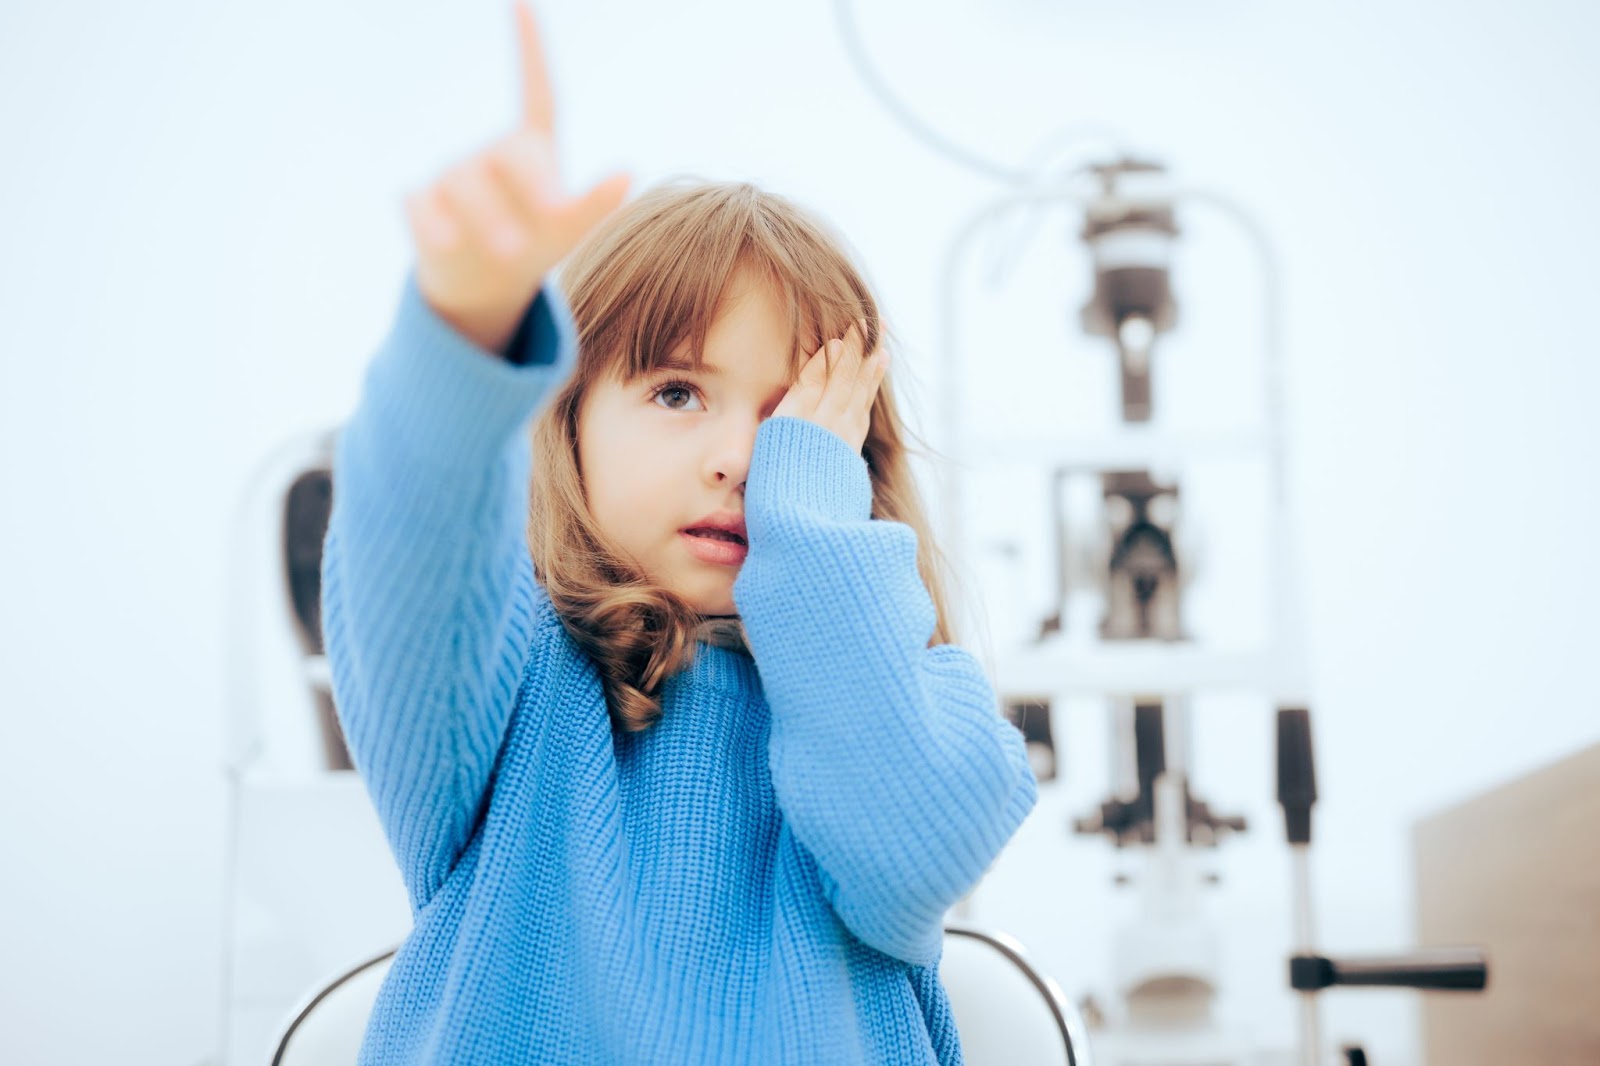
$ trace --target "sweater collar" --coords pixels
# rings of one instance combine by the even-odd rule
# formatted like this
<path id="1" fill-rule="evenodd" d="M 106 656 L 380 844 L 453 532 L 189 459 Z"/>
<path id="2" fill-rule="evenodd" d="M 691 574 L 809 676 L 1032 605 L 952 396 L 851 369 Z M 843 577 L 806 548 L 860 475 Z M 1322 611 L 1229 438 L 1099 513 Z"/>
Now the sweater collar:
<path id="1" fill-rule="evenodd" d="M 694 627 L 693 634 L 695 640 L 745 653 L 750 654 L 746 632 L 741 619 L 736 616 L 705 617 Z"/>

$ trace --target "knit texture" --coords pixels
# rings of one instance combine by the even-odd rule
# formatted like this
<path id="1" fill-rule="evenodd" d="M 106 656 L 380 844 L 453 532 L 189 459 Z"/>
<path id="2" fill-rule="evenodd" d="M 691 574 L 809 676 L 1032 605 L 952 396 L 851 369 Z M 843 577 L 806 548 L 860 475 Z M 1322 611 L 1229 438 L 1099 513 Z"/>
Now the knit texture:
<path id="1" fill-rule="evenodd" d="M 976 884 L 1037 801 L 1021 735 L 1003 718 L 981 665 L 959 645 L 928 647 L 936 612 L 916 570 L 917 536 L 907 524 L 873 519 L 866 461 L 830 430 L 796 417 L 769 417 L 757 431 L 744 502 L 750 549 L 732 590 L 744 631 L 704 632 L 692 664 L 664 683 L 661 722 L 641 735 L 612 730 L 596 665 L 566 632 L 533 572 L 525 538 L 532 461 L 528 422 L 576 366 L 576 331 L 561 293 L 548 278 L 503 359 L 476 347 L 433 313 L 409 273 L 393 326 L 367 369 L 358 406 L 336 437 L 333 509 L 323 557 L 323 624 L 339 718 L 408 892 L 414 922 L 380 990 L 361 1051 L 361 1064 L 959 1064 L 962 1053 L 939 972 L 945 912 Z"/>

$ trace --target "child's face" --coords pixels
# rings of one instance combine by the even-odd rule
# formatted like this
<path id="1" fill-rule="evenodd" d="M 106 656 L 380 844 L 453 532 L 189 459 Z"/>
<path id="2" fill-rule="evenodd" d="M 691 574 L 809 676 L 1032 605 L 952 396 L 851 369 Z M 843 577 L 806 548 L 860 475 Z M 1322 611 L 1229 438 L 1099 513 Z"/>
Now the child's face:
<path id="1" fill-rule="evenodd" d="M 715 513 L 743 521 L 745 483 L 757 428 L 786 395 L 793 361 L 789 328 L 771 291 L 747 274 L 738 275 L 730 287 L 726 304 L 707 335 L 702 372 L 663 368 L 626 383 L 610 378 L 591 385 L 577 414 L 579 464 L 589 508 L 597 524 L 630 554 L 654 583 L 676 593 L 705 615 L 734 615 L 732 587 L 745 554 L 744 547 L 684 532 Z"/>

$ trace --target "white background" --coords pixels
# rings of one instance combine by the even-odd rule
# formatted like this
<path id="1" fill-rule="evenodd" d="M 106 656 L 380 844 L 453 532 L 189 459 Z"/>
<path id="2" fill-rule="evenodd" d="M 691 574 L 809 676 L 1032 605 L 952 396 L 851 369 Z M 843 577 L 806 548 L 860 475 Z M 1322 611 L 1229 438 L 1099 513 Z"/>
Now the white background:
<path id="1" fill-rule="evenodd" d="M 0 1062 L 195 1064 L 215 1053 L 222 920 L 224 655 L 229 524 L 254 464 L 287 436 L 338 422 L 392 313 L 409 251 L 399 200 L 514 119 L 517 69 L 508 2 L 17 4 L 0 6 L 0 714 Z M 1283 258 L 1294 507 L 1300 527 L 1322 795 L 1316 856 L 1323 946 L 1345 952 L 1403 949 L 1413 937 L 1409 834 L 1416 819 L 1600 738 L 1592 665 L 1599 580 L 1589 544 L 1597 508 L 1593 249 L 1600 235 L 1593 111 L 1600 18 L 1582 2 L 1272 4 L 1242 0 L 1119 3 L 862 0 L 860 30 L 883 75 L 923 117 L 975 151 L 1019 165 L 1061 126 L 1091 121 L 1245 207 L 1275 240 Z M 895 123 L 848 64 L 829 5 L 563 0 L 542 5 L 569 188 L 626 167 L 640 187 L 672 172 L 751 180 L 810 205 L 850 238 L 902 339 L 900 388 L 936 445 L 937 268 L 957 221 L 1000 188 L 931 152 Z M 1264 708 L 1199 721 L 1197 791 L 1224 811 L 1251 814 L 1257 831 L 1223 848 L 1216 910 L 1230 948 L 1223 1009 L 1228 1019 L 1287 1043 L 1295 1021 L 1281 986 L 1289 905 Z M 1033 947 L 1073 995 L 1104 974 L 1104 927 L 1122 911 L 1105 886 L 1109 847 L 1061 827 L 1099 798 L 1104 748 L 1093 711 L 1072 717 L 1067 790 L 1046 797 L 996 871 L 992 917 Z M 962 342 L 980 422 L 1040 412 L 1038 380 L 1102 380 L 1110 358 L 1068 328 L 1087 293 L 1070 218 L 1043 223 L 1002 291 L 982 289 L 974 266 Z M 1190 335 L 1174 335 L 1172 409 L 1227 410 L 1260 337 L 1260 288 L 1237 233 L 1196 216 L 1179 287 Z M 1421 1061 L 1414 995 L 1359 990 L 1327 997 L 1330 1036 L 1362 1040 L 1383 1066 Z M 1212 524 L 1203 535 L 1219 552 L 1233 532 Z M 1014 610 L 995 589 L 991 615 Z"/>

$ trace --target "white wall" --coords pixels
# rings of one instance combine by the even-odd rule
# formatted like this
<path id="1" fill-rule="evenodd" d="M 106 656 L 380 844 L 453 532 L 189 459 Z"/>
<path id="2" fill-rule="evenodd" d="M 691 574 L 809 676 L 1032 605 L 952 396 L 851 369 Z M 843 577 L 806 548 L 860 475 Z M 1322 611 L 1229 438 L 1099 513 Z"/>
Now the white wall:
<path id="1" fill-rule="evenodd" d="M 0 770 L 0 1062 L 195 1064 L 214 1052 L 221 925 L 227 527 L 252 465 L 287 435 L 337 422 L 350 408 L 363 365 L 389 321 L 408 254 L 400 197 L 513 119 L 516 70 L 509 3 L 10 4 L 0 10 L 0 494 L 4 502 Z M 1600 584 L 1584 543 L 1597 515 L 1598 364 L 1590 319 L 1600 160 L 1591 130 L 1600 18 L 1573 0 L 1518 5 L 1345 3 L 1293 14 L 1259 1 L 1107 3 L 864 2 L 861 29 L 887 80 L 951 138 L 1017 163 L 1059 126 L 1093 120 L 1249 208 L 1276 240 L 1284 258 L 1296 513 L 1302 528 L 1319 747 L 1319 914 L 1329 950 L 1399 949 L 1412 936 L 1408 832 L 1415 818 L 1600 737 L 1595 691 L 1585 672 Z M 627 167 L 643 183 L 676 171 L 754 180 L 812 205 L 855 243 L 908 347 L 898 365 L 933 396 L 937 264 L 956 220 L 997 187 L 927 151 L 889 118 L 848 66 L 827 5 L 544 3 L 569 186 Z M 1269 722 L 1244 714 L 1201 734 L 1198 791 L 1224 809 L 1249 809 L 1260 831 L 1224 851 L 1219 913 L 1238 928 L 1227 1011 L 1286 1042 L 1294 1020 L 1279 1004 L 1288 895 L 1270 790 Z M 1084 802 L 1044 802 L 1000 870 L 1016 925 L 1069 986 L 1095 977 L 1102 915 L 1103 884 L 1107 849 L 1059 828 Z M 968 358 L 1001 365 L 1015 397 L 1046 373 L 1084 292 L 1074 284 L 1004 321 L 968 320 Z M 1365 1041 L 1378 1064 L 1418 1063 L 1415 1002 L 1406 992 L 1330 996 L 1329 1031 Z M 1184 281 L 1196 331 L 1258 330 L 1259 292 L 1242 264 Z M 1019 266 L 1018 283 L 1052 290 L 1029 270 L 1076 255 L 1057 216 Z M 1194 260 L 1245 264 L 1224 228 L 1195 220 Z M 1090 726 L 1078 726 L 1074 785 L 1088 798 L 1101 755 Z"/>

